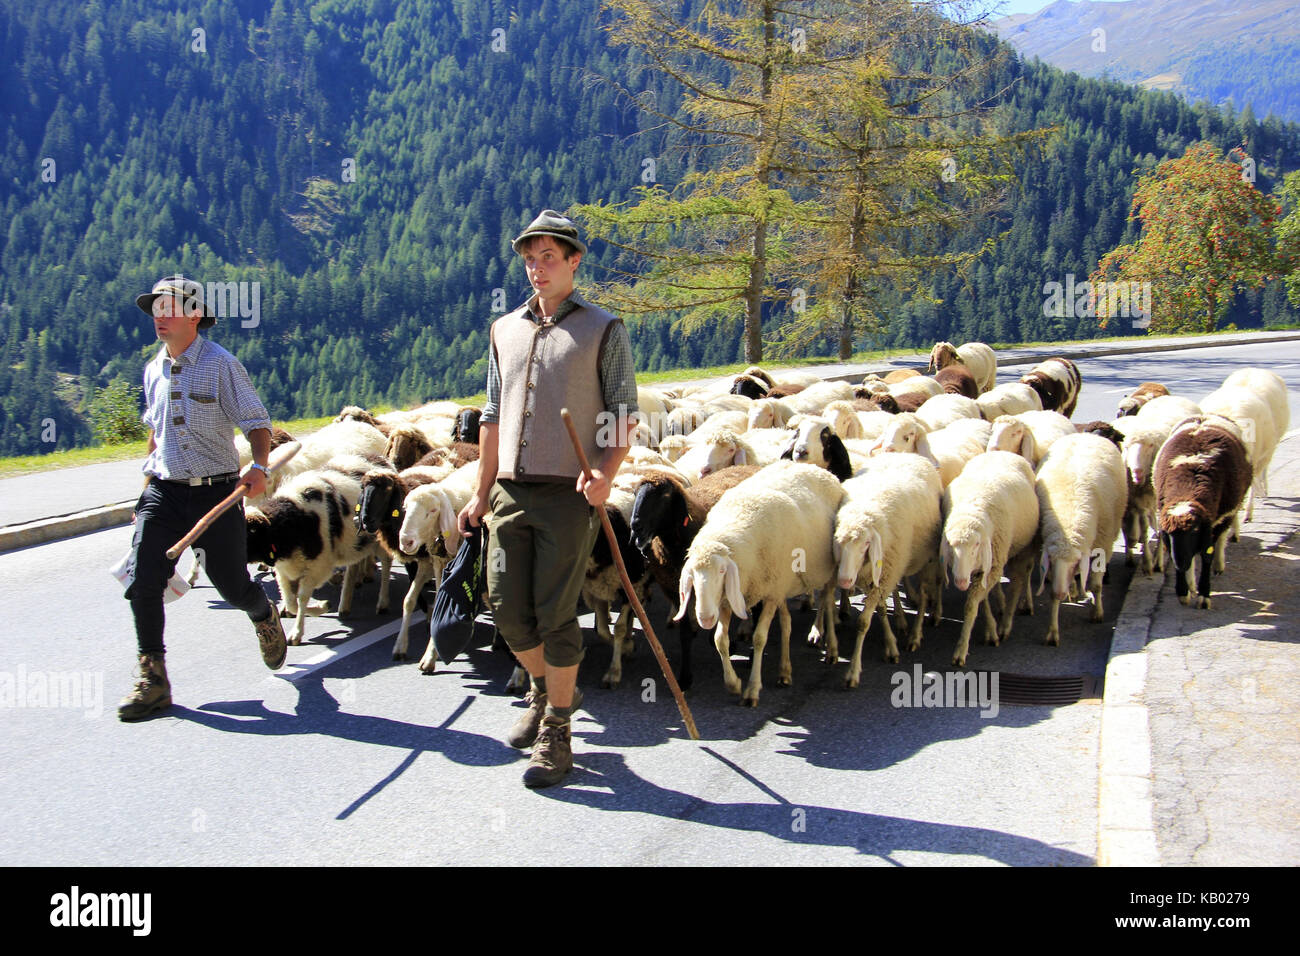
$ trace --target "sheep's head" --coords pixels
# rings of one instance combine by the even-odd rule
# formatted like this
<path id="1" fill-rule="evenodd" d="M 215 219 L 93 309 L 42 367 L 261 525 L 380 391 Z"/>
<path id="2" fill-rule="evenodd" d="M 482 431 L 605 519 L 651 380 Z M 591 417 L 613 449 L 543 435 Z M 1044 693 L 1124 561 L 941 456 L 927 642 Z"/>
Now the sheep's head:
<path id="1" fill-rule="evenodd" d="M 356 507 L 355 519 L 358 529 L 364 532 L 374 534 L 391 510 L 392 517 L 400 517 L 401 501 L 396 498 L 397 490 L 397 476 L 390 472 L 376 471 L 368 474 L 363 478 L 360 498 Z"/>
<path id="2" fill-rule="evenodd" d="M 452 544 L 447 551 L 454 554 L 456 542 L 450 541 L 457 529 L 457 514 L 447 493 L 436 485 L 425 485 L 414 490 L 406 497 L 404 505 L 406 513 L 399 532 L 399 547 L 405 554 L 414 555 L 422 545 L 434 551 L 438 537 L 442 537 Z"/>
<path id="3" fill-rule="evenodd" d="M 834 432 L 842 439 L 846 438 L 854 439 L 863 437 L 862 425 L 853 406 L 843 400 L 828 404 L 824 410 L 824 415 Z"/>
<path id="4" fill-rule="evenodd" d="M 986 451 L 1002 450 L 1023 456 L 1023 447 L 1028 430 L 1022 421 L 1012 416 L 1000 416 L 994 421 Z"/>
<path id="5" fill-rule="evenodd" d="M 684 435 L 668 435 L 660 441 L 658 452 L 670 463 L 677 462 L 690 446 Z"/>
<path id="6" fill-rule="evenodd" d="M 992 529 L 987 526 L 987 521 L 974 521 L 956 522 L 950 521 L 945 524 L 941 546 L 941 559 L 945 575 L 950 575 L 957 588 L 962 591 L 967 590 L 976 574 L 987 576 L 991 571 L 993 562 L 992 545 Z"/>
<path id="7" fill-rule="evenodd" d="M 879 533 L 875 528 L 859 528 L 850 531 L 837 527 L 832 544 L 833 558 L 837 568 L 837 586 L 846 589 L 855 587 L 864 565 L 870 568 L 871 587 L 879 587 L 884 555 L 883 542 Z"/>
<path id="8" fill-rule="evenodd" d="M 957 349 L 949 342 L 938 342 L 932 349 L 930 356 L 930 361 L 927 371 L 940 370 L 958 360 Z"/>
<path id="9" fill-rule="evenodd" d="M 275 559 L 270 520 L 260 509 L 251 506 L 245 509 L 246 532 L 246 556 L 248 563 L 275 564 Z"/>
<path id="10" fill-rule="evenodd" d="M 909 413 L 904 413 L 888 426 L 871 449 L 872 456 L 882 452 L 915 453 L 921 436 L 925 433 L 925 429 L 915 417 Z"/>
<path id="11" fill-rule="evenodd" d="M 780 458 L 827 468 L 827 462 L 824 450 L 829 439 L 834 433 L 829 423 L 825 419 L 812 416 L 805 416 L 800 419 L 793 436 L 783 450 Z"/>
<path id="12" fill-rule="evenodd" d="M 1149 482 L 1153 463 L 1158 449 L 1156 442 L 1149 438 L 1125 438 L 1122 450 L 1122 456 L 1131 482 L 1135 488 L 1140 488 Z"/>
<path id="13" fill-rule="evenodd" d="M 748 420 L 748 429 L 776 427 L 777 423 L 777 411 L 774 400 L 768 399 L 762 399 L 755 402 L 749 411 Z"/>
<path id="14" fill-rule="evenodd" d="M 1077 575 L 1080 594 L 1086 593 L 1089 563 L 1087 554 L 1082 556 L 1073 551 L 1058 555 L 1050 555 L 1045 549 L 1041 556 L 1040 571 L 1044 585 L 1050 577 L 1053 597 L 1057 602 L 1072 599 L 1073 584 Z"/>
<path id="15" fill-rule="evenodd" d="M 678 621 L 684 616 L 691 594 L 695 594 L 696 619 L 701 628 L 712 629 L 719 620 L 724 594 L 731 611 L 742 618 L 748 618 L 748 609 L 741 590 L 738 566 L 728 553 L 720 552 L 689 557 L 683 568 L 679 584 L 679 607 L 673 620 Z"/>

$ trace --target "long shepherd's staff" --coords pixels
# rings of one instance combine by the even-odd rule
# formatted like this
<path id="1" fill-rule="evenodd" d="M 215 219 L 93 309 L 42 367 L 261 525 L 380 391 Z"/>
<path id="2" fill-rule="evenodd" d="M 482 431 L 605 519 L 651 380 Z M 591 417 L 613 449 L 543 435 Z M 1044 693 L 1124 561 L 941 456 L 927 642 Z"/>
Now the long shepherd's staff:
<path id="1" fill-rule="evenodd" d="M 229 495 L 202 517 L 188 533 L 166 552 L 167 559 L 175 560 L 202 535 L 215 520 L 247 493 L 247 485 L 240 485 Z M 278 448 L 268 461 L 267 471 L 268 477 L 294 457 L 301 448 L 301 444 L 297 441 L 284 444 Z"/>
<path id="2" fill-rule="evenodd" d="M 636 595 L 621 555 L 616 537 L 605 510 L 602 506 L 597 509 L 625 593 L 643 627 L 647 639 L 658 661 L 665 678 L 672 692 L 691 739 L 700 740 L 692 714 L 669 664 L 664 651 L 653 630 L 647 615 Z M 560 414 L 569 433 L 584 475 L 588 482 L 592 480 L 591 471 L 580 440 L 568 409 L 564 407 Z"/>

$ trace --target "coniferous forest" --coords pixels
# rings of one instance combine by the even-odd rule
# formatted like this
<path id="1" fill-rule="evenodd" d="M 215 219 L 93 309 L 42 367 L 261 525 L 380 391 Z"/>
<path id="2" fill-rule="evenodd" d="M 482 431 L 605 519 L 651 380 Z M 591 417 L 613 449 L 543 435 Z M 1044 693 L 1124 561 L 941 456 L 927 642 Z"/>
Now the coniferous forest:
<path id="1" fill-rule="evenodd" d="M 680 91 L 650 72 L 634 51 L 609 48 L 596 3 L 564 0 L 519 4 L 490 0 L 239 0 L 192 2 L 9 0 L 0 17 L 0 454 L 36 453 L 91 441 L 85 410 L 96 392 L 117 379 L 136 383 L 157 342 L 133 299 L 162 275 L 180 271 L 201 281 L 258 283 L 257 315 L 224 317 L 211 336 L 243 360 L 274 418 L 331 414 L 345 404 L 407 404 L 483 390 L 489 320 L 523 301 L 529 287 L 508 243 L 541 208 L 631 199 L 651 157 L 661 184 L 684 175 L 663 131 L 614 89 L 647 90 L 667 113 Z M 1224 149 L 1248 142 L 1265 193 L 1299 163 L 1300 127 L 1183 101 L 1008 58 L 990 88 L 1006 88 L 997 122 L 1008 132 L 1054 126 L 1055 131 L 1017 163 L 1018 184 L 994 217 L 982 219 L 951 240 L 972 248 L 1001 237 L 967 275 L 935 274 L 924 296 L 900 301 L 884 333 L 856 347 L 927 345 L 938 339 L 1007 343 L 1105 335 L 1090 317 L 1044 317 L 1042 284 L 1086 279 L 1104 253 L 1136 234 L 1127 214 L 1138 175 L 1203 138 Z M 719 364 L 741 357 L 739 326 L 727 323 L 683 337 L 664 316 L 629 321 L 640 371 Z M 1238 299 L 1227 320 L 1245 328 L 1300 319 L 1278 282 Z M 596 277 L 612 252 L 594 245 L 578 279 Z M 830 334 L 810 354 L 835 354 Z M 764 328 L 783 324 L 776 308 Z"/>

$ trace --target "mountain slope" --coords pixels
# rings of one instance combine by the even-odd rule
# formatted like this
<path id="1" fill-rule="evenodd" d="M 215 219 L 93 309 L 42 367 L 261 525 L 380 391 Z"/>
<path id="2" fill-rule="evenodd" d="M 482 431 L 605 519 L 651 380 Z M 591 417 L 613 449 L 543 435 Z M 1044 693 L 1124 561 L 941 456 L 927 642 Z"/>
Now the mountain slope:
<path id="1" fill-rule="evenodd" d="M 995 31 L 1027 57 L 1035 56 L 1059 68 L 1179 92 L 1194 101 L 1203 98 L 1220 105 L 1230 97 L 1239 110 L 1250 103 L 1257 118 L 1272 112 L 1284 119 L 1300 120 L 1300 5 L 1294 0 L 1261 0 L 1244 5 L 1233 0 L 1128 0 L 1124 3 L 1058 0 L 1034 14 L 1018 14 L 993 21 Z"/>

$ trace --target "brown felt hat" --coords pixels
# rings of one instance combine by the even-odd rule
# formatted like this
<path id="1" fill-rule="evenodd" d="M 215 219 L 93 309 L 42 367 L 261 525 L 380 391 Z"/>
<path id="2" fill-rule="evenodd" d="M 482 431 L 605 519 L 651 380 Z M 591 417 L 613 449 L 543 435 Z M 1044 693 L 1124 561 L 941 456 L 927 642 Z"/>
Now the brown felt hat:
<path id="1" fill-rule="evenodd" d="M 578 228 L 574 222 L 551 209 L 545 209 L 521 234 L 512 241 L 512 247 L 516 252 L 520 252 L 520 242 L 536 236 L 547 235 L 567 241 L 580 253 L 585 254 L 588 247 L 578 238 Z"/>
<path id="2" fill-rule="evenodd" d="M 141 310 L 152 317 L 152 304 L 160 295 L 173 295 L 181 298 L 186 306 L 196 303 L 203 307 L 203 317 L 198 324 L 198 329 L 206 329 L 215 325 L 217 320 L 204 300 L 204 287 L 198 282 L 178 274 L 165 277 L 157 282 L 150 292 L 137 296 L 136 303 Z"/>

